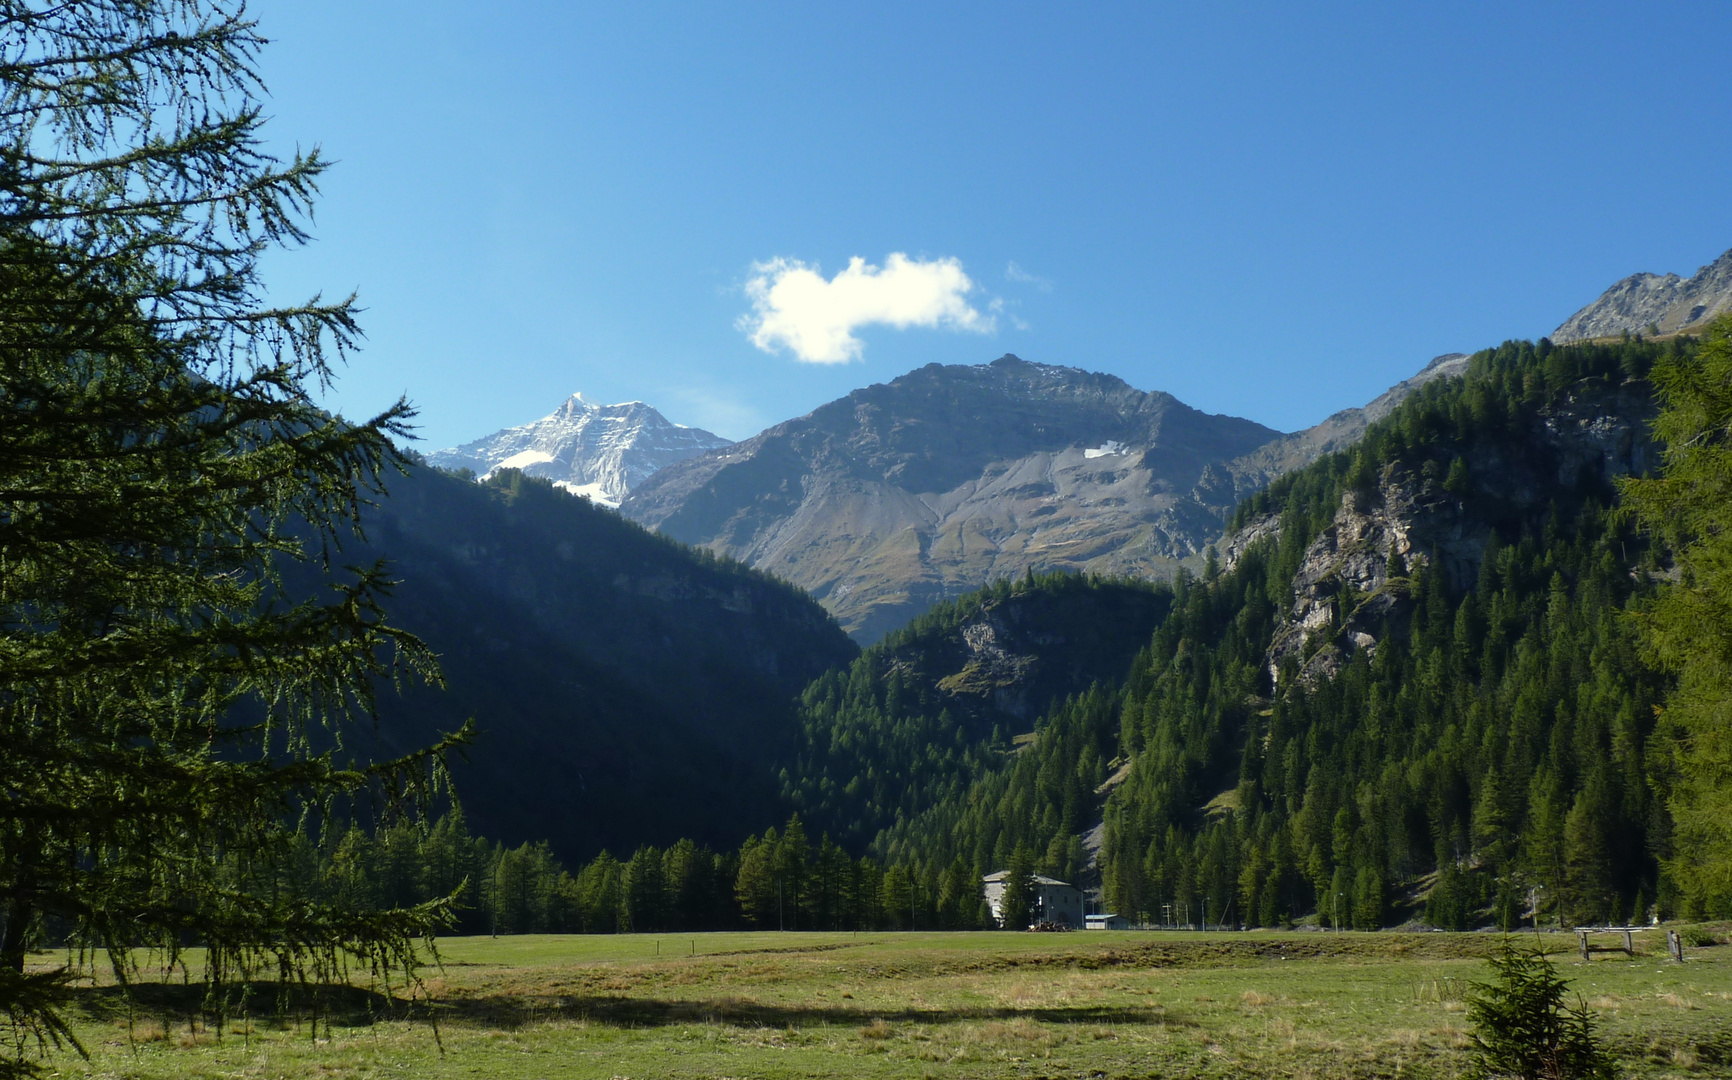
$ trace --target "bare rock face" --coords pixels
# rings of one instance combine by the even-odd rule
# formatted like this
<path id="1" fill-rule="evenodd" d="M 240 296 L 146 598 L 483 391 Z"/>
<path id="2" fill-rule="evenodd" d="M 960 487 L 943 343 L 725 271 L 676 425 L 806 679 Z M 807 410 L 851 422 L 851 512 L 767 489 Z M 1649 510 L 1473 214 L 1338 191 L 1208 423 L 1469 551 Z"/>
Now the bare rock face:
<path id="1" fill-rule="evenodd" d="M 1280 435 L 1249 420 L 1201 413 L 1163 393 L 1144 393 L 1114 377 L 1004 357 L 986 366 L 927 366 L 884 384 L 867 387 L 746 441 L 667 467 L 632 492 L 621 512 L 682 541 L 725 553 L 805 587 L 860 641 L 875 640 L 933 604 L 1030 569 L 1163 576 L 1218 537 L 1240 491 L 1228 464 Z"/>
<path id="2" fill-rule="evenodd" d="M 1299 678 L 1309 683 L 1334 675 L 1359 651 L 1373 652 L 1391 617 L 1411 608 L 1411 574 L 1423 566 L 1445 574 L 1458 586 L 1472 582 L 1494 530 L 1533 517 L 1561 492 L 1604 491 L 1612 477 L 1649 471 L 1658 461 L 1647 427 L 1653 411 L 1651 392 L 1645 383 L 1612 388 L 1588 386 L 1541 413 L 1520 437 L 1478 440 L 1463 457 L 1471 480 L 1468 492 L 1450 493 L 1441 486 L 1447 463 L 1433 460 L 1418 469 L 1397 463 L 1386 467 L 1373 487 L 1346 493 L 1332 523 L 1312 541 L 1293 580 L 1294 603 L 1273 639 L 1266 659 L 1272 679 L 1289 660 L 1297 664 Z M 1224 565 L 1231 568 L 1251 545 L 1280 533 L 1280 517 L 1272 514 L 1251 521 L 1218 545 Z"/>
<path id="3" fill-rule="evenodd" d="M 1569 318 L 1549 336 L 1556 344 L 1640 334 L 1655 337 L 1690 332 L 1732 308 L 1732 251 L 1727 252 L 1686 280 L 1675 274 L 1638 273 L 1619 281 L 1593 302 Z"/>
<path id="4" fill-rule="evenodd" d="M 885 384 L 866 388 L 753 438 L 668 467 L 634 489 L 621 511 L 677 539 L 725 553 L 807 588 L 862 642 L 873 641 L 935 603 L 1029 569 L 1166 577 L 1221 536 L 1230 508 L 1280 475 L 1348 445 L 1421 385 L 1465 371 L 1467 356 L 1451 352 L 1362 407 L 1341 411 L 1312 428 L 1285 436 L 1244 419 L 1203 414 L 1162 393 L 1144 393 L 1111 376 L 1025 362 L 1011 355 L 981 366 L 928 366 Z"/>

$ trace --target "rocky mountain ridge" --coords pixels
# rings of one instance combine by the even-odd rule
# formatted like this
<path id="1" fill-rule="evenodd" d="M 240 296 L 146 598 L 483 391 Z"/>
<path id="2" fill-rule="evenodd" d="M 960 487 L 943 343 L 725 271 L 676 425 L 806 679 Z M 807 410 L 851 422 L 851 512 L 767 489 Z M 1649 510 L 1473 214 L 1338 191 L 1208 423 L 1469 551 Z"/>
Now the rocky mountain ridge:
<path id="1" fill-rule="evenodd" d="M 858 640 L 871 641 L 939 601 L 1033 569 L 1164 577 L 1216 537 L 1241 492 L 1227 465 L 1281 434 L 1249 420 L 1201 413 L 1165 393 L 1139 391 L 1113 376 L 1028 362 L 1009 355 L 984 366 L 927 366 L 883 384 L 866 387 L 750 439 L 668 467 L 631 493 L 621 512 L 674 538 L 730 555 L 810 590 Z"/>
<path id="2" fill-rule="evenodd" d="M 1549 336 L 1557 344 L 1616 337 L 1626 334 L 1659 337 L 1691 332 L 1732 308 L 1732 251 L 1727 252 L 1686 280 L 1675 274 L 1637 273 L 1617 282 L 1597 299 L 1571 316 Z"/>
<path id="3" fill-rule="evenodd" d="M 871 642 L 938 601 L 1032 569 L 1166 577 L 1221 536 L 1231 508 L 1278 476 L 1350 444 L 1421 385 L 1465 370 L 1466 355 L 1447 353 L 1362 407 L 1340 411 L 1313 428 L 1285 435 L 1243 419 L 1206 415 L 1163 393 L 1140 391 L 1112 376 L 1004 357 L 986 366 L 930 366 L 854 393 L 739 444 L 688 460 L 653 477 L 622 505 L 622 512 L 679 539 L 730 555 L 809 589 L 859 641 Z"/>
<path id="4" fill-rule="evenodd" d="M 429 453 L 426 460 L 437 467 L 469 469 L 483 478 L 502 468 L 513 468 L 554 481 L 557 486 L 611 507 L 618 506 L 631 490 L 661 468 L 705 452 L 729 445 L 731 441 L 698 428 L 671 423 L 654 408 L 639 401 L 600 406 L 586 401 L 579 392 L 552 414 L 532 423 L 506 429 L 458 446 Z"/>

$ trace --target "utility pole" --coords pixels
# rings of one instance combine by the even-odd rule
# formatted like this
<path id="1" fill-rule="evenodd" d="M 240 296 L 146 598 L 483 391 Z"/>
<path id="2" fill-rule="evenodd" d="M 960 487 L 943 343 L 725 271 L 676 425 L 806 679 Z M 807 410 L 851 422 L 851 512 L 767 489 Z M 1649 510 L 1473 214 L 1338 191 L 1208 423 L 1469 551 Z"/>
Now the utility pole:
<path id="1" fill-rule="evenodd" d="M 493 897 L 490 936 L 497 938 L 497 929 L 498 913 L 501 900 L 499 887 L 500 867 L 502 866 L 504 850 L 502 845 L 500 858 L 495 861 L 493 880 Z"/>

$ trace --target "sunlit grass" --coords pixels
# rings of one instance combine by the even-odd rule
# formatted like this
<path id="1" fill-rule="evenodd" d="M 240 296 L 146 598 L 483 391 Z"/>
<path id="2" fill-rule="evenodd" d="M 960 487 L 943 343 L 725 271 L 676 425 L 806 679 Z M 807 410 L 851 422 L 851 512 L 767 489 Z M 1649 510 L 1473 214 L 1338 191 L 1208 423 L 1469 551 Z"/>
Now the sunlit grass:
<path id="1" fill-rule="evenodd" d="M 1037 934 L 743 934 L 455 938 L 441 943 L 442 964 L 425 972 L 435 1011 L 407 1020 L 387 1014 L 384 999 L 367 995 L 328 1004 L 327 1021 L 231 1018 L 222 1032 L 177 1012 L 171 997 L 125 1014 L 109 999 L 95 1002 L 78 1029 L 93 1059 L 58 1054 L 50 1063 L 68 1076 L 209 1077 L 810 1077 L 1138 1076 L 1455 1077 L 1465 1067 L 1468 1033 L 1463 994 L 1482 973 L 1492 935 L 1091 933 Z M 1712 1076 L 1732 1072 L 1732 947 L 1698 950 L 1685 965 L 1666 960 L 1657 934 L 1641 944 L 1647 955 L 1578 961 L 1571 938 L 1549 936 L 1561 969 L 1594 1010 L 1629 1076 Z"/>

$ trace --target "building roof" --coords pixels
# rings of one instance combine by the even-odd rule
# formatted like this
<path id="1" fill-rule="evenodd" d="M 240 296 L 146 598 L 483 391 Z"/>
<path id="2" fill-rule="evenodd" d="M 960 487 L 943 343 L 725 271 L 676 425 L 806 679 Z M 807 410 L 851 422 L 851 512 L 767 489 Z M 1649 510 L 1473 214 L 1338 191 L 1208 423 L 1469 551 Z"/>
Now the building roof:
<path id="1" fill-rule="evenodd" d="M 1069 883 L 1040 875 L 1031 875 L 1032 882 L 1037 885 L 1066 887 L 1071 888 L 1076 887 Z M 982 881 L 986 883 L 1004 882 L 1009 877 L 1009 871 L 999 871 L 984 876 Z"/>

